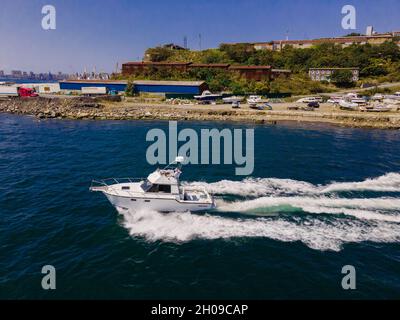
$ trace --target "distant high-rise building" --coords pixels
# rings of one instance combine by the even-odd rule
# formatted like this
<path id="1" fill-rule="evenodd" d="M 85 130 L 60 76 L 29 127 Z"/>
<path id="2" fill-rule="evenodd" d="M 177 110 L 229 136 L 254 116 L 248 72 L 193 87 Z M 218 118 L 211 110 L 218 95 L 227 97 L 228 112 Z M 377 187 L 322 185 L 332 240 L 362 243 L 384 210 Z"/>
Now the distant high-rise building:
<path id="1" fill-rule="evenodd" d="M 22 71 L 18 70 L 12 70 L 11 72 L 11 76 L 14 77 L 18 78 L 21 77 L 22 77 Z"/>
<path id="2" fill-rule="evenodd" d="M 372 36 L 374 34 L 374 30 L 373 26 L 368 26 L 366 30 L 366 36 Z"/>
<path id="3" fill-rule="evenodd" d="M 4 71 L 2 70 L 0 70 L 0 77 L 4 77 L 5 75 Z"/>

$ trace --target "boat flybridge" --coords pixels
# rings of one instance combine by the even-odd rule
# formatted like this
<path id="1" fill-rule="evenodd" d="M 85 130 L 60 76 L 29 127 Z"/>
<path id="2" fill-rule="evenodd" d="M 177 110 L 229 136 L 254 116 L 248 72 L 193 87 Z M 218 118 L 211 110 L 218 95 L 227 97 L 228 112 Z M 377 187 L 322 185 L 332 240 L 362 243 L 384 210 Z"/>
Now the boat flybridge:
<path id="1" fill-rule="evenodd" d="M 135 179 L 129 178 L 119 179 L 113 178 L 99 181 L 93 180 L 89 191 L 101 192 L 106 196 L 113 206 L 120 210 L 140 210 L 144 209 L 162 212 L 168 212 L 201 211 L 215 208 L 215 203 L 214 199 L 204 188 L 196 187 L 181 186 L 179 178 L 181 173 L 181 168 L 185 158 L 178 156 L 173 162 L 163 169 L 158 169 L 152 173 L 145 179 Z"/>

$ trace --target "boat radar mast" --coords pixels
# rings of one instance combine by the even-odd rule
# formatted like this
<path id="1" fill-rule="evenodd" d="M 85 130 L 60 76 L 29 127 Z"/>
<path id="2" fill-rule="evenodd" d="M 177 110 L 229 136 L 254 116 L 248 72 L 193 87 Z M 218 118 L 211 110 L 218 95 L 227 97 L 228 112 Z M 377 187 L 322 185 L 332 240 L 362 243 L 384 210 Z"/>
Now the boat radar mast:
<path id="1" fill-rule="evenodd" d="M 180 169 L 182 168 L 183 164 L 185 161 L 185 157 L 183 156 L 177 156 L 174 161 L 168 164 L 164 169 L 165 170 L 166 170 L 171 167 L 171 166 L 176 165 L 177 168 Z"/>

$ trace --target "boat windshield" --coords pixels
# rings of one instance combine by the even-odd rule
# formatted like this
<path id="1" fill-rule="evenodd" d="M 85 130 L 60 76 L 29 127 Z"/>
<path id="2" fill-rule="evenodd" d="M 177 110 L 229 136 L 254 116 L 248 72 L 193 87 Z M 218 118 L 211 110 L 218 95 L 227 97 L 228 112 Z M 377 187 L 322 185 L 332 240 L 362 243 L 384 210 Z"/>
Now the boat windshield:
<path id="1" fill-rule="evenodd" d="M 144 191 L 148 191 L 152 186 L 152 183 L 146 179 L 141 185 L 141 187 Z"/>
<path id="2" fill-rule="evenodd" d="M 171 185 L 153 184 L 149 181 L 147 180 L 142 183 L 141 187 L 145 192 L 158 193 L 171 193 Z"/>
<path id="3" fill-rule="evenodd" d="M 145 192 L 158 193 L 171 193 L 171 185 L 164 185 L 154 184 Z"/>

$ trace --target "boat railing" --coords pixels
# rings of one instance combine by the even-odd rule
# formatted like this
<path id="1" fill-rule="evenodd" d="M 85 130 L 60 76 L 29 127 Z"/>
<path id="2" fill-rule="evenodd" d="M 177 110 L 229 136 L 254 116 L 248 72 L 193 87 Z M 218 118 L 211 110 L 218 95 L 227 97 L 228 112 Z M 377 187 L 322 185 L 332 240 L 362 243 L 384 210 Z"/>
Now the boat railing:
<path id="1" fill-rule="evenodd" d="M 211 195 L 207 190 L 205 187 L 199 186 L 182 186 L 181 188 L 182 194 L 185 194 L 185 192 L 191 192 L 189 191 L 196 192 L 201 192 L 208 197 L 207 198 L 207 199 L 212 200 L 212 196 Z"/>
<path id="2" fill-rule="evenodd" d="M 108 178 L 106 179 L 100 179 L 92 180 L 90 188 L 90 190 L 95 191 L 99 191 L 105 189 L 106 189 L 110 186 L 115 184 L 134 183 L 140 182 L 145 180 L 147 178 Z"/>

